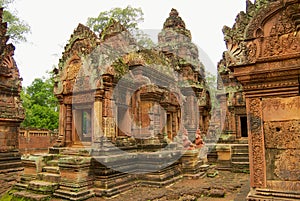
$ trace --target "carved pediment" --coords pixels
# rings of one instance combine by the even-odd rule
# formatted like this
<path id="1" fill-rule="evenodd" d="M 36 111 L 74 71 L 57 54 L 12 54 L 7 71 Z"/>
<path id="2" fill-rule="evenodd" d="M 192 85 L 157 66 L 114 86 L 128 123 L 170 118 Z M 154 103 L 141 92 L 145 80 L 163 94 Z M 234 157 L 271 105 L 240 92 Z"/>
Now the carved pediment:
<path id="1" fill-rule="evenodd" d="M 291 55 L 300 54 L 300 36 L 299 32 L 300 26 L 300 2 L 296 0 L 288 0 L 284 1 L 280 0 L 272 1 L 262 0 L 258 1 L 255 1 L 254 5 L 251 1 L 247 1 L 247 7 L 246 12 L 240 12 L 236 18 L 236 22 L 232 28 L 226 26 L 223 28 L 224 38 L 227 48 L 223 57 L 225 65 L 228 67 L 255 63 L 259 60 L 271 59 Z"/>

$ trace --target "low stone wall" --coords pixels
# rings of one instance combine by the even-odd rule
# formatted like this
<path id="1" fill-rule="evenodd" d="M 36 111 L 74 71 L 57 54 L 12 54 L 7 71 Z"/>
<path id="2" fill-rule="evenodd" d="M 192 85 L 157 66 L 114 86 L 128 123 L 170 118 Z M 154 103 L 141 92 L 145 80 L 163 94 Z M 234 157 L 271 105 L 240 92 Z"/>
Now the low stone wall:
<path id="1" fill-rule="evenodd" d="M 48 148 L 53 146 L 58 138 L 58 134 L 49 130 L 41 129 L 20 129 L 19 136 L 19 150 L 21 154 L 45 153 L 48 153 Z"/>
<path id="2" fill-rule="evenodd" d="M 19 149 L 21 154 L 25 154 L 42 153 L 46 153 L 48 152 L 48 148 L 53 146 L 56 141 L 58 136 L 32 136 L 29 138 L 23 136 L 19 136 L 19 145 L 20 145 Z"/>

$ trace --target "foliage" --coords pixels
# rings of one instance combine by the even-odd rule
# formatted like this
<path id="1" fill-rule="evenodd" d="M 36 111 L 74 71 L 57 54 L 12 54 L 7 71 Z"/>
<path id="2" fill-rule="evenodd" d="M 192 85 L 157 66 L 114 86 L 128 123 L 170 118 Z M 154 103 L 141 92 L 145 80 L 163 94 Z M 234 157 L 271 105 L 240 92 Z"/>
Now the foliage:
<path id="1" fill-rule="evenodd" d="M 127 6 L 127 7 L 123 9 L 121 8 L 114 8 L 109 11 L 100 12 L 100 14 L 95 18 L 88 18 L 86 25 L 91 28 L 94 32 L 100 34 L 100 33 L 105 27 L 109 22 L 111 18 L 112 18 L 118 21 L 126 28 L 130 31 L 136 30 L 137 28 L 138 23 L 142 22 L 144 20 L 143 15 L 141 8 L 132 8 L 131 6 Z"/>
<path id="2" fill-rule="evenodd" d="M 18 192 L 15 190 L 11 190 L 7 192 L 0 197 L 0 201 L 9 201 L 13 200 L 13 193 Z"/>
<path id="3" fill-rule="evenodd" d="M 108 11 L 104 11 L 99 13 L 98 17 L 91 17 L 87 19 L 87 21 L 86 25 L 93 30 L 96 34 L 100 35 L 101 31 L 105 30 L 105 27 L 111 22 L 111 18 L 119 22 L 137 39 L 137 43 L 143 47 L 153 47 L 153 43 L 151 39 L 142 31 L 138 29 L 138 24 L 144 20 L 143 15 L 144 15 L 141 9 L 142 8 L 134 8 L 130 6 L 125 7 L 127 8 L 114 8 Z"/>
<path id="4" fill-rule="evenodd" d="M 8 26 L 7 35 L 9 35 L 12 42 L 17 43 L 22 42 L 26 42 L 27 40 L 25 36 L 25 34 L 30 33 L 30 26 L 19 18 L 18 19 L 16 11 L 11 11 L 9 8 L 10 5 L 13 4 L 14 0 L 0 0 L 0 7 L 2 7 L 6 10 L 3 11 L 3 21 L 8 23 Z"/>
<path id="5" fill-rule="evenodd" d="M 58 128 L 58 116 L 59 118 L 58 109 L 58 102 L 53 93 L 54 83 L 53 78 L 44 79 L 46 78 L 36 78 L 31 85 L 23 89 L 21 93 L 21 97 L 25 111 L 25 119 L 21 126 L 25 127 L 42 128 L 53 130 Z"/>

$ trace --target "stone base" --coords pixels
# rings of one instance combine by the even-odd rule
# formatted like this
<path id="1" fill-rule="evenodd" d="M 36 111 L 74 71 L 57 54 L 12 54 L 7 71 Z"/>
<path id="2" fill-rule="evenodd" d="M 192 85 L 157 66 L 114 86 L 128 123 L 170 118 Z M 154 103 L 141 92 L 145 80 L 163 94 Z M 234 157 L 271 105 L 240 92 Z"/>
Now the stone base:
<path id="1" fill-rule="evenodd" d="M 228 170 L 228 171 L 232 170 L 231 161 L 232 160 L 219 160 L 217 164 L 217 166 L 216 164 L 218 170 Z"/>
<path id="2" fill-rule="evenodd" d="M 289 201 L 293 201 L 300 200 L 300 192 L 291 192 L 281 191 L 266 189 L 251 189 L 247 197 L 247 200 L 250 201 Z"/>
<path id="3" fill-rule="evenodd" d="M 196 149 L 192 150 L 186 150 L 184 154 L 182 156 L 180 160 L 181 160 L 182 168 L 182 173 L 183 171 L 184 175 L 189 176 L 194 175 L 198 175 L 200 172 L 201 171 L 200 166 L 203 165 L 203 161 L 200 160 L 199 157 L 200 150 L 199 149 Z"/>
<path id="4" fill-rule="evenodd" d="M 178 164 L 174 164 L 170 166 L 159 171 L 147 173 L 148 174 L 143 174 L 137 175 L 137 177 L 139 185 L 144 186 L 151 186 L 160 187 L 169 185 L 177 181 L 182 178 L 181 172 L 180 168 Z"/>
<path id="5" fill-rule="evenodd" d="M 12 187 L 17 181 L 24 168 L 22 167 L 22 163 L 20 155 L 18 151 L 12 151 L 8 152 L 0 152 L 0 185 L 1 183 L 0 191 L 0 195 L 4 193 Z"/>
<path id="6" fill-rule="evenodd" d="M 185 150 L 184 154 L 182 150 L 172 149 L 167 149 L 160 151 L 155 151 L 151 152 L 143 150 L 144 151 L 126 152 L 107 146 L 102 149 L 82 148 L 54 148 L 49 150 L 51 154 L 43 155 L 35 155 L 25 159 L 25 170 L 20 182 L 14 188 L 30 192 L 43 190 L 43 194 L 69 200 L 84 200 L 93 196 L 102 197 L 111 197 L 129 190 L 138 185 L 145 186 L 161 187 L 169 185 L 179 180 L 184 176 L 189 176 L 196 178 L 203 176 L 209 167 L 200 166 L 204 163 L 199 158 L 199 150 Z M 27 193 L 22 193 L 18 196 L 26 198 Z"/>
<path id="7" fill-rule="evenodd" d="M 25 191 L 19 191 L 21 192 L 17 192 L 13 194 L 13 200 L 19 200 L 17 199 L 24 200 L 41 201 L 47 201 L 51 198 L 50 197 L 49 195 L 38 194 L 32 193 Z"/>
<path id="8" fill-rule="evenodd" d="M 133 175 L 129 175 L 125 173 L 115 173 L 117 172 L 104 176 L 96 176 L 95 179 L 94 184 L 95 188 L 94 190 L 95 196 L 100 197 L 111 197 L 129 190 L 134 186 L 136 181 L 134 176 Z"/>

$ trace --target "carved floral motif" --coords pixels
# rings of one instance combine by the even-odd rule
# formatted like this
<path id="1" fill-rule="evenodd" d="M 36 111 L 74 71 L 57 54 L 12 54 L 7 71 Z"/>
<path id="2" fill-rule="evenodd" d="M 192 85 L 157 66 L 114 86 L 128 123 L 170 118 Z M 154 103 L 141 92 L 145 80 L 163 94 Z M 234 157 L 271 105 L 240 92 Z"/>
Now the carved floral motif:
<path id="1" fill-rule="evenodd" d="M 264 44 L 265 48 L 263 52 L 263 56 L 265 57 L 276 56 L 284 55 L 292 53 L 300 52 L 300 39 L 298 35 L 294 35 L 294 33 L 289 33 L 291 34 L 288 34 L 280 36 L 274 36 L 268 37 L 264 39 Z"/>
<path id="2" fill-rule="evenodd" d="M 278 10 L 282 9 L 279 1 L 269 2 L 271 1 L 260 2 L 256 1 L 254 5 L 249 1 L 247 1 L 247 13 L 242 12 L 238 14 L 234 26 L 230 28 L 226 26 L 223 28 L 224 38 L 228 50 L 224 54 L 223 58 L 226 62 L 226 66 L 230 66 L 254 63 L 259 56 L 265 57 L 286 55 L 293 53 L 300 52 L 300 41 L 298 32 L 300 27 L 298 14 L 300 11 L 300 3 L 295 3 L 282 10 L 279 15 L 275 15 Z M 267 16 L 273 16 L 277 17 L 268 34 L 263 32 L 267 30 L 265 22 Z M 259 47 L 264 47 L 261 55 Z M 263 40 L 255 40 L 255 38 L 263 38 Z"/>
<path id="3" fill-rule="evenodd" d="M 290 149 L 288 149 L 278 156 L 278 158 L 275 162 L 275 166 L 276 168 L 274 172 L 279 178 L 285 181 L 299 181 L 300 179 L 300 168 L 299 170 L 300 164 L 300 150 Z"/>
<path id="4" fill-rule="evenodd" d="M 264 128 L 265 140 L 266 148 L 271 148 L 284 149 L 288 148 L 295 149 L 300 149 L 300 143 L 299 145 L 300 137 L 300 121 L 298 120 L 295 120 L 291 121 L 285 121 L 277 122 L 279 121 L 271 122 L 265 122 L 264 124 Z"/>
<path id="5" fill-rule="evenodd" d="M 264 138 L 262 133 L 261 124 L 262 120 L 261 113 L 262 106 L 261 108 L 261 102 L 259 98 L 253 98 L 249 100 L 248 109 L 249 107 L 248 116 L 249 120 L 250 118 L 250 131 L 251 129 L 250 138 L 251 138 L 250 143 L 250 151 L 252 154 L 252 163 L 253 173 L 252 171 L 253 177 L 253 183 L 255 187 L 263 187 L 266 185 L 265 180 L 265 167 L 264 162 L 265 164 L 264 147 Z"/>

